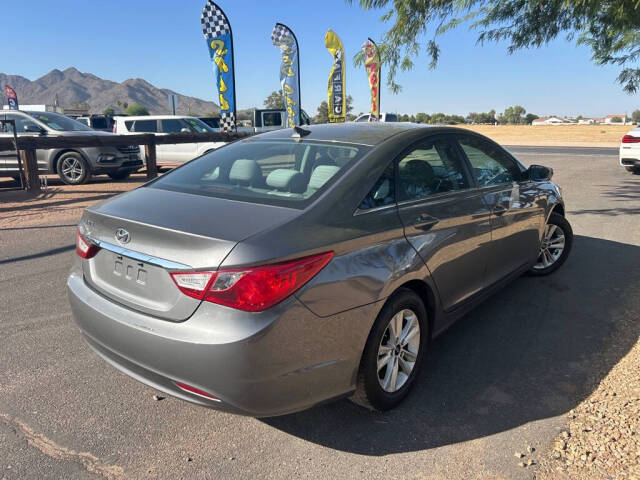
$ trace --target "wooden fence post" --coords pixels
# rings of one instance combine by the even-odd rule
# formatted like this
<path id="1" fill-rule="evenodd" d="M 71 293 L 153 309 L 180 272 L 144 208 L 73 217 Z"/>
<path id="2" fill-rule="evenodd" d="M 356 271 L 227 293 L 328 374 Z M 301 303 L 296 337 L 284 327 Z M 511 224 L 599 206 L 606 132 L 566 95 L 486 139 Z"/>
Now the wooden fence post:
<path id="1" fill-rule="evenodd" d="M 21 150 L 21 158 L 24 166 L 25 184 L 26 190 L 32 192 L 40 192 L 41 188 L 36 154 L 36 149 L 27 149 L 25 150 Z"/>
<path id="2" fill-rule="evenodd" d="M 145 157 L 146 163 L 147 179 L 152 179 L 157 177 L 156 151 L 155 136 L 150 134 L 149 142 L 145 146 Z"/>

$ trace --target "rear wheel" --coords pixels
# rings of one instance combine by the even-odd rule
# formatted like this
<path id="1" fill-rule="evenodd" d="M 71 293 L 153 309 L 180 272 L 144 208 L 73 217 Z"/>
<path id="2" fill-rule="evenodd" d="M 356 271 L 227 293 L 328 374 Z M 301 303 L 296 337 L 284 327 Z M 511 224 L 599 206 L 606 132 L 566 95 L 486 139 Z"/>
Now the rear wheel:
<path id="1" fill-rule="evenodd" d="M 625 169 L 629 172 L 635 174 L 640 174 L 640 167 L 630 166 L 626 166 Z"/>
<path id="2" fill-rule="evenodd" d="M 392 409 L 401 402 L 409 392 L 414 382 L 427 346 L 428 332 L 427 312 L 419 296 L 409 289 L 400 289 L 390 299 L 380 312 L 369 335 L 360 364 L 356 390 L 351 400 L 369 409 L 382 411 Z"/>
<path id="3" fill-rule="evenodd" d="M 547 275 L 558 269 L 566 260 L 572 247 L 573 235 L 572 229 L 568 221 L 562 215 L 555 213 L 551 213 L 542 237 L 539 256 L 535 264 L 529 272 L 533 275 Z"/>
<path id="4" fill-rule="evenodd" d="M 64 183 L 71 185 L 79 185 L 87 182 L 90 177 L 89 167 L 85 159 L 78 152 L 67 152 L 60 156 L 57 163 L 57 171 L 59 176 Z"/>

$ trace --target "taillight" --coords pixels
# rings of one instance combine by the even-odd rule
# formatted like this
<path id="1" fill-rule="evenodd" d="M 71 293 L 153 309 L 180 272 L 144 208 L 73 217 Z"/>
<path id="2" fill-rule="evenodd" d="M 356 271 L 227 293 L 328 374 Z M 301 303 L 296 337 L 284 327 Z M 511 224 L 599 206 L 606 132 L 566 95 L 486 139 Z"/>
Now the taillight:
<path id="1" fill-rule="evenodd" d="M 88 259 L 93 257 L 96 255 L 100 248 L 96 245 L 92 243 L 85 239 L 79 231 L 77 231 L 76 244 L 76 252 L 81 258 Z"/>
<path id="2" fill-rule="evenodd" d="M 235 270 L 223 270 L 215 272 L 181 272 L 171 273 L 172 278 L 180 290 L 185 294 L 194 298 L 199 299 L 245 311 L 256 312 L 265 310 L 285 299 L 304 285 L 329 263 L 333 256 L 333 252 L 324 253 L 287 262 Z"/>
<path id="3" fill-rule="evenodd" d="M 640 137 L 636 137 L 631 135 L 626 135 L 622 137 L 622 143 L 640 143 Z"/>

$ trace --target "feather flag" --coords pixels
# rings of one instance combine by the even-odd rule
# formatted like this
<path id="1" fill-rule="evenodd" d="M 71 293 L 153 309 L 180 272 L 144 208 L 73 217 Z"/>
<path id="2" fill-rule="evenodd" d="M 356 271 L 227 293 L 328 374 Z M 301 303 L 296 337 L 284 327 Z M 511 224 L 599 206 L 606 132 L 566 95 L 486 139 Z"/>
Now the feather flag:
<path id="1" fill-rule="evenodd" d="M 344 52 L 343 44 L 340 39 L 332 30 L 328 30 L 325 39 L 325 45 L 332 56 L 334 61 L 329 78 L 328 85 L 328 110 L 329 122 L 334 123 L 341 123 L 345 122 L 346 106 L 345 83 L 345 73 L 343 68 Z"/>
<path id="2" fill-rule="evenodd" d="M 280 48 L 282 56 L 280 75 L 281 88 L 283 93 L 283 99 L 287 115 L 287 126 L 292 128 L 301 124 L 300 84 L 299 63 L 299 51 L 297 39 L 291 29 L 287 26 L 277 22 L 271 34 L 271 39 L 274 46 Z"/>
<path id="3" fill-rule="evenodd" d="M 222 131 L 229 133 L 236 128 L 235 76 L 234 72 L 232 31 L 228 19 L 222 10 L 212 1 L 208 0 L 203 9 L 201 19 L 203 33 L 207 44 L 215 75 L 221 114 L 220 125 Z"/>
<path id="4" fill-rule="evenodd" d="M 369 84 L 371 96 L 370 121 L 377 121 L 380 117 L 380 72 L 381 68 L 380 63 L 380 56 L 376 43 L 369 37 L 363 46 L 363 50 L 365 57 L 364 63 Z"/>

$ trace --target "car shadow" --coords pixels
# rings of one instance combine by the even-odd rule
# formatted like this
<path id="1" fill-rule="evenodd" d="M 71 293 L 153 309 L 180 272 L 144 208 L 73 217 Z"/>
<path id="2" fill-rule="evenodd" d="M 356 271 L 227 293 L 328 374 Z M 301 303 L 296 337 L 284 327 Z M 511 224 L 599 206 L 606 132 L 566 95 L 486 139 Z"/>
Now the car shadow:
<path id="1" fill-rule="evenodd" d="M 601 380 L 637 340 L 640 320 L 630 303 L 640 287 L 640 247 L 616 242 L 576 235 L 572 255 L 562 268 L 549 277 L 522 277 L 486 301 L 432 343 L 414 390 L 401 405 L 392 411 L 383 413 L 370 412 L 345 400 L 320 406 L 295 414 L 261 420 L 268 425 L 311 442 L 342 451 L 366 455 L 379 455 L 428 449 L 479 438 L 518 427 L 529 422 L 565 414 L 588 396 Z"/>

